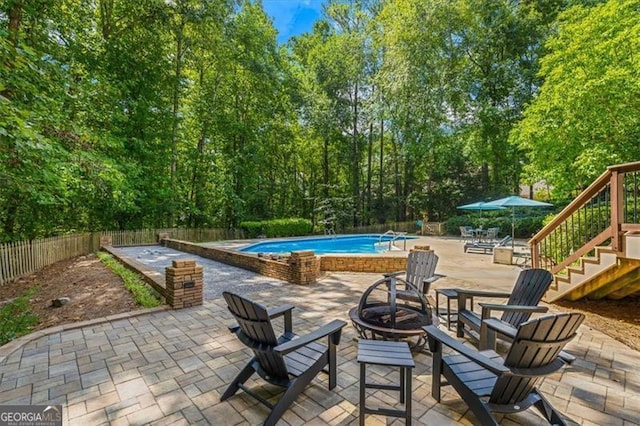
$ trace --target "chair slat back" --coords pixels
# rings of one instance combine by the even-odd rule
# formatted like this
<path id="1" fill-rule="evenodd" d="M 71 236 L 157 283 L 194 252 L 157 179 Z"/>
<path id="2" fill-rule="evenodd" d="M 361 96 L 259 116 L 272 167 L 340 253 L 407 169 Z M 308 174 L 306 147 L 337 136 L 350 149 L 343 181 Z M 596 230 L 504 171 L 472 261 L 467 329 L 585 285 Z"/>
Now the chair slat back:
<path id="1" fill-rule="evenodd" d="M 227 302 L 228 308 L 236 320 L 244 336 L 253 344 L 261 345 L 252 349 L 262 369 L 268 374 L 274 377 L 287 379 L 288 375 L 285 363 L 282 356 L 270 350 L 278 344 L 278 340 L 275 334 L 267 309 L 263 306 L 239 295 L 229 292 L 223 292 L 223 296 Z"/>
<path id="2" fill-rule="evenodd" d="M 532 377 L 525 377 L 517 375 L 517 369 L 534 369 L 546 367 L 557 359 L 558 355 L 569 341 L 574 337 L 577 329 L 584 319 L 584 315 L 580 313 L 565 313 L 547 316 L 534 319 L 521 324 L 510 348 L 505 358 L 504 365 L 514 370 L 516 373 L 512 375 L 506 375 L 499 377 L 488 402 L 499 404 L 514 404 L 525 399 L 542 376 Z"/>
<path id="3" fill-rule="evenodd" d="M 406 280 L 416 286 L 421 293 L 426 294 L 429 290 L 429 288 L 424 288 L 424 280 L 432 277 L 435 273 L 435 271 L 439 258 L 434 251 L 428 250 L 416 250 L 409 253 L 407 260 Z"/>
<path id="4" fill-rule="evenodd" d="M 520 272 L 507 303 L 509 305 L 514 305 L 537 306 L 553 281 L 553 276 L 549 271 L 542 269 L 527 269 Z M 505 311 L 501 319 L 515 327 L 530 318 L 531 314 L 522 312 L 511 312 Z"/>

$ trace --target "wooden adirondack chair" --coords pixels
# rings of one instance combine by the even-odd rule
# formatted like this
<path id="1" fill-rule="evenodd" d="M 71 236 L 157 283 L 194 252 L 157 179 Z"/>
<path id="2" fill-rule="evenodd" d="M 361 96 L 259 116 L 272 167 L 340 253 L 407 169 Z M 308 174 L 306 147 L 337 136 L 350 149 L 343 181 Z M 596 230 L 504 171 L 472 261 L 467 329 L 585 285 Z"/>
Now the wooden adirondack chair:
<path id="1" fill-rule="evenodd" d="M 505 340 L 511 340 L 513 333 L 509 332 L 502 333 L 500 329 L 494 327 L 490 329 L 482 325 L 484 321 L 491 318 L 492 311 L 503 311 L 499 321 L 512 327 L 513 332 L 520 323 L 529 319 L 532 313 L 543 313 L 547 311 L 546 307 L 537 306 L 553 280 L 553 276 L 549 271 L 542 269 L 528 269 L 521 271 L 510 293 L 481 291 L 477 290 L 457 289 L 458 296 L 457 337 L 463 337 L 465 332 L 478 339 L 480 351 L 489 348 L 492 344 L 491 340 L 495 341 L 495 333 Z M 482 309 L 480 314 L 473 311 L 471 306 L 467 303 L 472 298 L 507 298 L 507 304 L 499 304 L 479 303 Z"/>
<path id="2" fill-rule="evenodd" d="M 492 350 L 478 352 L 456 340 L 433 326 L 423 327 L 428 335 L 428 339 L 433 358 L 432 379 L 432 396 L 440 403 L 442 385 L 451 385 L 467 404 L 482 425 L 499 425 L 492 413 L 514 413 L 526 410 L 533 405 L 549 423 L 565 425 L 563 418 L 540 393 L 536 386 L 540 379 L 562 367 L 565 363 L 559 355 L 564 346 L 573 338 L 578 327 L 584 319 L 584 315 L 578 313 L 545 316 L 522 323 L 518 326 L 514 341 L 504 359 Z M 443 355 L 443 345 L 447 346 L 458 353 Z"/>
<path id="3" fill-rule="evenodd" d="M 228 307 L 238 323 L 229 328 L 241 341 L 253 351 L 254 356 L 240 372 L 221 397 L 222 402 L 241 389 L 272 410 L 263 425 L 274 425 L 298 396 L 318 373 L 322 371 L 329 374 L 328 387 L 332 390 L 336 385 L 336 347 L 340 340 L 342 328 L 347 324 L 343 321 L 335 320 L 309 334 L 299 337 L 292 332 L 292 305 L 284 305 L 273 310 L 268 310 L 263 306 L 241 296 L 230 292 L 222 292 Z M 257 393 L 252 391 L 243 384 L 256 372 L 269 383 L 285 388 L 284 393 L 274 405 Z M 270 320 L 280 316 L 284 316 L 284 333 L 277 338 Z M 328 340 L 327 345 L 317 342 L 324 338 Z M 324 370 L 327 365 L 328 371 Z"/>
<path id="4" fill-rule="evenodd" d="M 398 271 L 384 275 L 387 277 L 396 277 L 403 274 L 405 275 L 404 280 L 414 285 L 422 294 L 426 295 L 430 289 L 430 285 L 438 279 L 445 275 L 434 273 L 439 259 L 433 250 L 414 250 L 408 254 L 407 261 L 407 267 L 406 271 Z"/>

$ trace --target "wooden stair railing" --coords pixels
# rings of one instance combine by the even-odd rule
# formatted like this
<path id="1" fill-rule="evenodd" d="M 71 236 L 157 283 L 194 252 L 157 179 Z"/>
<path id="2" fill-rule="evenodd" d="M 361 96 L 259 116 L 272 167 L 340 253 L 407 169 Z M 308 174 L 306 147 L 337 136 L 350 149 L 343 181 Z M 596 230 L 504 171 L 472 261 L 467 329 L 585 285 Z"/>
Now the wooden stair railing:
<path id="1" fill-rule="evenodd" d="M 640 161 L 611 166 L 528 242 L 531 250 L 533 268 L 545 268 L 555 274 L 594 250 L 596 246 L 607 245 L 615 252 L 622 252 L 624 231 L 640 231 Z"/>

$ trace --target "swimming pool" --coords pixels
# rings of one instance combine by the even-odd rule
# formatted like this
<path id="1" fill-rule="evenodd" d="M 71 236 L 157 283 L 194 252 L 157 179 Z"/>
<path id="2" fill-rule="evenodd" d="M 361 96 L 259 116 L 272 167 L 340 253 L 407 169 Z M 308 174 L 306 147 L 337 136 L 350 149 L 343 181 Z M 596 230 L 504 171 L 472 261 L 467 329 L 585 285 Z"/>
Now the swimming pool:
<path id="1" fill-rule="evenodd" d="M 239 249 L 239 251 L 250 253 L 271 253 L 280 254 L 303 250 L 312 250 L 317 254 L 341 253 L 364 254 L 382 253 L 389 250 L 389 241 L 394 237 L 390 235 L 368 234 L 366 235 L 355 235 L 320 237 L 296 238 L 275 240 L 267 241 L 249 245 Z M 402 248 L 403 239 L 413 239 L 417 237 L 405 236 L 401 236 L 396 239 L 395 245 Z"/>

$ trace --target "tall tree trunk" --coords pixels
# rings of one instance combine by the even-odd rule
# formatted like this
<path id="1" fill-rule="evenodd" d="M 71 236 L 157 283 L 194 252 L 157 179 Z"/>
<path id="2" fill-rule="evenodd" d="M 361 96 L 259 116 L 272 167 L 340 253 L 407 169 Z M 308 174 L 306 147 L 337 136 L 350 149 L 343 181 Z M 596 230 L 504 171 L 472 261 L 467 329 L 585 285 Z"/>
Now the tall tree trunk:
<path id="1" fill-rule="evenodd" d="M 354 86 L 353 122 L 352 123 L 353 130 L 352 131 L 352 195 L 354 200 L 353 217 L 353 226 L 356 227 L 360 225 L 359 214 L 361 201 L 359 181 L 360 177 L 360 155 L 358 138 L 359 138 L 357 126 L 358 118 L 358 83 L 356 82 Z"/>
<path id="2" fill-rule="evenodd" d="M 329 171 L 330 173 L 329 166 L 329 148 L 330 142 L 329 137 L 327 132 L 324 136 L 323 153 L 323 162 L 322 166 L 323 172 L 323 192 L 322 190 L 324 200 L 328 200 L 329 196 L 329 184 L 330 176 Z"/>
<path id="3" fill-rule="evenodd" d="M 366 225 L 370 224 L 371 209 L 372 201 L 372 195 L 371 191 L 372 183 L 372 167 L 373 145 L 373 120 L 370 124 L 368 142 L 367 169 L 366 199 L 366 205 L 363 210 L 363 218 Z"/>
<path id="4" fill-rule="evenodd" d="M 380 122 L 380 142 L 379 165 L 378 184 L 378 188 L 376 212 L 378 223 L 382 224 L 385 220 L 385 210 L 383 206 L 384 199 L 383 198 L 383 194 L 384 190 L 383 185 L 384 181 L 383 177 L 384 169 L 384 121 L 381 117 Z"/>
<path id="5" fill-rule="evenodd" d="M 400 221 L 401 209 L 402 188 L 401 184 L 400 173 L 400 163 L 397 144 L 395 139 L 395 135 L 392 133 L 391 141 L 392 145 L 393 158 L 394 164 L 394 177 L 395 199 L 396 199 L 395 206 L 395 220 L 396 222 Z"/>
<path id="6" fill-rule="evenodd" d="M 175 70 L 175 80 L 172 99 L 172 118 L 171 143 L 170 192 L 171 190 L 170 198 L 171 202 L 168 225 L 171 227 L 174 226 L 175 218 L 175 212 L 177 201 L 177 191 L 178 147 L 178 137 L 179 117 L 178 117 L 180 102 L 180 85 L 182 69 L 183 49 L 184 38 L 183 40 L 184 22 L 181 17 L 181 21 L 176 31 L 176 47 Z"/>

